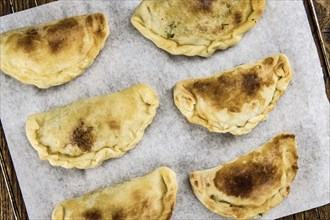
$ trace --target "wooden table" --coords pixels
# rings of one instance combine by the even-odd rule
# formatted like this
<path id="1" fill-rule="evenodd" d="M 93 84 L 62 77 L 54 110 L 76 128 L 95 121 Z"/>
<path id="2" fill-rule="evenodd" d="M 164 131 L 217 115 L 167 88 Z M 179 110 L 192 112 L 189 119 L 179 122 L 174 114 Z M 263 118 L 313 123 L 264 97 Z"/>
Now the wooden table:
<path id="1" fill-rule="evenodd" d="M 5 168 L 8 174 L 12 193 L 14 198 L 14 205 L 16 208 L 21 219 L 28 219 L 25 207 L 12 163 L 2 128 L 1 121 L 0 122 L 0 140 L 1 152 L 4 158 L 6 164 Z M 329 55 L 330 49 L 330 0 L 314 0 L 314 4 L 319 22 L 320 29 L 325 43 L 326 51 Z M 0 9 L 0 16 L 30 8 L 43 4 L 55 1 L 56 0 L 1 0 Z M 330 204 L 282 218 L 280 220 L 330 220 Z M 0 220 L 7 220 L 15 219 L 15 214 L 13 211 L 6 185 L 5 184 L 3 172 L 1 173 L 0 190 Z M 317 35 L 316 26 L 313 22 L 312 12 L 309 4 L 305 1 L 306 10 L 308 13 L 315 41 L 317 45 L 321 59 L 322 68 L 323 66 L 326 89 L 329 101 L 330 99 L 330 85 L 329 74 L 326 69 L 325 60 L 321 53 L 320 40 Z"/>

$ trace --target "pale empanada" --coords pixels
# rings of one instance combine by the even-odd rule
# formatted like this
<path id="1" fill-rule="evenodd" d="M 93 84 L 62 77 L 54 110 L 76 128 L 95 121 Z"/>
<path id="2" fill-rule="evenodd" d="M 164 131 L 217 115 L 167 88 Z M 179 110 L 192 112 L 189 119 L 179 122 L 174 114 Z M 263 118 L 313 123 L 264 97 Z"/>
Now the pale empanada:
<path id="1" fill-rule="evenodd" d="M 15 78 L 23 83 L 32 84 L 40 88 L 47 88 L 51 86 L 59 85 L 69 81 L 83 73 L 86 68 L 91 65 L 101 49 L 103 48 L 105 41 L 109 34 L 109 28 L 106 17 L 100 13 L 71 17 L 38 25 L 9 31 L 0 35 L 1 61 L 1 70 L 5 73 Z"/>
<path id="2" fill-rule="evenodd" d="M 131 18 L 132 23 L 143 36 L 152 41 L 160 48 L 172 54 L 177 55 L 181 54 L 189 56 L 194 56 L 196 55 L 206 57 L 210 56 L 217 50 L 223 50 L 238 43 L 244 34 L 246 32 L 254 26 L 263 13 L 266 4 L 266 0 L 176 0 L 158 0 L 156 1 L 144 0 L 137 8 Z"/>
<path id="3" fill-rule="evenodd" d="M 296 175 L 298 168 L 297 161 L 298 157 L 297 153 L 295 137 L 293 134 L 281 133 L 259 148 L 226 164 L 208 170 L 193 172 L 190 177 L 190 181 L 194 192 L 198 199 L 210 210 L 223 216 L 240 219 L 244 219 L 257 217 L 268 211 L 271 208 L 279 204 L 288 194 L 290 190 L 290 186 Z"/>
<path id="4" fill-rule="evenodd" d="M 177 83 L 174 89 L 174 100 L 176 105 L 183 115 L 192 123 L 198 124 L 208 128 L 212 132 L 224 133 L 229 132 L 235 135 L 240 135 L 248 133 L 261 121 L 267 118 L 269 113 L 274 107 L 280 97 L 284 92 L 292 76 L 292 72 L 287 57 L 282 54 L 269 57 L 249 65 L 242 65 L 226 71 L 204 78 L 185 80 Z"/>
<path id="5" fill-rule="evenodd" d="M 53 220 L 75 219 L 88 220 L 170 220 L 176 201 L 176 195 L 178 187 L 175 173 L 170 168 L 162 167 L 142 177 L 135 178 L 125 182 L 92 192 L 86 194 L 82 196 L 64 201 L 58 204 L 54 209 L 52 215 Z"/>
<path id="6" fill-rule="evenodd" d="M 92 168 L 99 165 L 106 159 L 120 157 L 135 146 L 143 136 L 145 128 L 151 123 L 156 113 L 156 109 L 159 103 L 156 92 L 148 86 L 143 84 L 139 84 L 130 88 L 117 93 L 75 101 L 65 106 L 54 109 L 48 112 L 36 114 L 29 116 L 26 123 L 26 131 L 27 137 L 31 144 L 38 152 L 40 159 L 44 160 L 47 159 L 53 165 L 68 168 L 76 167 L 79 168 Z"/>

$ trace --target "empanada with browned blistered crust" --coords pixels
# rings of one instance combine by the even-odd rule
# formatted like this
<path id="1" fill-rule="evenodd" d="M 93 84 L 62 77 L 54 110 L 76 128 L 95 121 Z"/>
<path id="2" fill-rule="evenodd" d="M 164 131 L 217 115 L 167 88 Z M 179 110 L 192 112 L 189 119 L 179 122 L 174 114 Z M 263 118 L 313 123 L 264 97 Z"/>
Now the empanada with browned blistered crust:
<path id="1" fill-rule="evenodd" d="M 298 169 L 297 162 L 298 158 L 295 135 L 282 132 L 259 148 L 230 162 L 208 170 L 193 172 L 190 177 L 191 185 L 196 196 L 207 208 L 214 212 L 224 216 L 239 219 L 243 219 L 254 218 L 266 212 L 271 208 L 279 204 L 289 193 L 291 184 L 295 177 Z"/>
<path id="2" fill-rule="evenodd" d="M 75 101 L 65 106 L 60 107 L 44 113 L 40 113 L 29 116 L 26 123 L 26 131 L 27 137 L 31 144 L 38 152 L 40 159 L 44 160 L 47 159 L 53 166 L 61 166 L 67 168 L 92 168 L 99 165 L 106 159 L 120 157 L 135 146 L 141 139 L 147 126 L 151 123 L 156 113 L 156 109 L 159 104 L 156 92 L 150 87 L 144 84 L 140 84 L 117 93 Z"/>
<path id="3" fill-rule="evenodd" d="M 165 167 L 161 167 L 150 173 L 142 177 L 134 178 L 128 181 L 89 193 L 79 197 L 63 201 L 54 208 L 52 215 L 53 220 L 75 219 L 94 220 L 166 220 L 170 220 L 176 201 L 176 194 L 178 189 L 175 172 L 170 169 Z"/>
<path id="4" fill-rule="evenodd" d="M 143 0 L 136 9 L 131 18 L 131 22 L 140 33 L 159 47 L 174 55 L 201 56 L 206 57 L 210 56 L 217 50 L 223 50 L 237 44 L 245 33 L 255 25 L 263 13 L 266 4 L 266 0 L 175 0 L 156 0 L 158 1 Z"/>
<path id="5" fill-rule="evenodd" d="M 240 135 L 248 133 L 261 121 L 267 119 L 269 113 L 273 108 L 286 89 L 292 77 L 292 71 L 286 56 L 282 54 L 272 56 L 251 64 L 238 66 L 234 68 L 205 78 L 191 79 L 185 80 L 177 83 L 174 89 L 174 102 L 183 115 L 187 118 L 189 122 L 201 125 L 213 132 L 225 133 L 229 132 L 235 135 Z"/>
<path id="6" fill-rule="evenodd" d="M 109 28 L 106 17 L 101 13 L 97 13 L 73 17 L 70 17 L 51 22 L 9 31 L 0 35 L 1 61 L 1 70 L 5 73 L 15 78 L 23 83 L 35 85 L 40 88 L 47 88 L 65 83 L 82 74 L 88 66 L 92 64 L 95 58 L 103 47 L 109 34 Z"/>

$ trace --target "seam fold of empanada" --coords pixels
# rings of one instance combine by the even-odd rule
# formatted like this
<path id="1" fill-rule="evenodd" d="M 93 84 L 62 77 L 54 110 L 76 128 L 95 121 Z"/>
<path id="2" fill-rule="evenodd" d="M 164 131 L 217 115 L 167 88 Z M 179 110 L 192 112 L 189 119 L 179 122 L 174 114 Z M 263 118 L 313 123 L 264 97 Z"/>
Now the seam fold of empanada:
<path id="1" fill-rule="evenodd" d="M 284 93 L 292 77 L 292 71 L 287 57 L 283 54 L 279 54 L 264 59 L 252 64 L 242 65 L 208 77 L 202 78 L 184 80 L 177 83 L 174 89 L 174 100 L 175 104 L 183 115 L 187 118 L 189 122 L 201 125 L 205 127 L 210 131 L 214 132 L 225 133 L 229 132 L 235 135 L 242 135 L 248 133 L 260 122 L 268 118 L 268 113 L 272 110 L 279 99 Z M 274 87 L 274 90 L 271 95 L 267 93 L 267 98 L 271 97 L 267 106 L 260 112 L 255 113 L 252 117 L 248 119 L 239 125 L 229 126 L 222 121 L 221 115 L 226 119 L 228 113 L 233 121 L 240 116 L 240 112 L 227 113 L 221 112 L 225 110 L 212 110 L 215 108 L 204 101 L 204 98 L 199 97 L 197 92 L 192 92 L 188 85 L 194 82 L 196 83 L 211 79 L 215 81 L 224 74 L 230 75 L 236 72 L 234 71 L 249 70 L 256 66 L 257 67 L 268 59 L 276 60 L 276 64 L 272 64 L 272 75 L 276 76 L 276 83 Z M 203 109 L 197 107 L 198 102 L 202 103 Z M 214 100 L 214 102 L 221 102 L 221 100 Z M 233 85 L 228 85 L 229 90 Z M 249 104 L 248 99 L 245 104 Z M 227 106 L 227 111 L 229 112 L 228 108 L 231 106 Z M 252 100 L 249 102 L 253 102 L 256 100 Z M 207 89 L 206 84 L 204 89 Z M 241 97 L 235 97 L 238 99 Z M 227 121 L 231 121 L 228 118 Z"/>
<path id="2" fill-rule="evenodd" d="M 51 216 L 53 220 L 76 219 L 128 219 L 132 220 L 149 219 L 169 220 L 171 218 L 176 202 L 176 197 L 178 186 L 175 172 L 169 168 L 165 167 L 161 167 L 144 176 L 133 178 L 127 181 L 94 191 L 85 194 L 81 196 L 63 201 L 56 205 Z"/>
<path id="3" fill-rule="evenodd" d="M 263 145 L 255 150 L 236 159 L 227 163 L 211 169 L 193 172 L 190 177 L 190 182 L 193 190 L 196 196 L 207 208 L 216 213 L 227 217 L 239 219 L 247 219 L 259 217 L 273 207 L 279 204 L 289 194 L 291 185 L 296 175 L 298 168 L 297 162 L 298 156 L 295 136 L 289 133 L 280 133 Z M 244 166 L 243 170 L 233 171 L 233 176 L 216 176 L 220 172 L 224 173 L 223 169 L 236 169 L 238 166 Z M 224 181 L 220 187 L 215 183 L 219 181 Z M 258 169 L 261 169 L 262 175 L 258 175 Z M 237 188 L 238 192 L 229 187 Z M 249 173 L 249 166 L 253 167 Z M 239 172 L 246 172 L 244 176 Z M 268 172 L 262 171 L 271 168 Z M 227 179 L 236 183 L 227 182 Z"/>
<path id="4" fill-rule="evenodd" d="M 135 146 L 142 138 L 146 127 L 152 122 L 159 104 L 158 98 L 156 93 L 152 88 L 145 84 L 139 84 L 117 93 L 75 101 L 67 105 L 52 110 L 48 112 L 35 114 L 28 117 L 26 124 L 26 135 L 31 144 L 38 152 L 40 159 L 47 160 L 53 165 L 68 168 L 74 167 L 83 169 L 96 167 L 102 163 L 105 159 L 120 157 Z"/>
<path id="5" fill-rule="evenodd" d="M 47 88 L 65 83 L 82 74 L 92 63 L 103 47 L 110 32 L 108 22 L 104 14 L 100 13 L 95 13 L 61 19 L 51 22 L 13 30 L 0 34 L 1 60 L 1 70 L 5 73 L 13 77 L 23 83 L 35 85 L 40 88 Z"/>
<path id="6" fill-rule="evenodd" d="M 131 18 L 131 22 L 136 29 L 146 38 L 150 40 L 158 47 L 174 55 L 198 56 L 207 57 L 211 56 L 216 50 L 224 50 L 239 43 L 244 33 L 251 29 L 256 23 L 261 16 L 266 5 L 266 0 L 251 0 L 252 11 L 249 16 L 245 22 L 234 29 L 230 35 L 223 36 L 221 35 L 217 37 L 219 39 L 211 40 L 205 40 L 204 38 L 202 43 L 201 43 L 192 38 L 189 43 L 180 44 L 179 42 L 173 39 L 168 39 L 161 35 L 151 27 L 152 22 L 156 22 L 151 13 L 152 7 L 148 5 L 150 1 L 144 0 L 140 4 L 136 9 Z M 222 4 L 224 3 L 215 2 L 215 3 Z M 161 9 L 161 5 L 157 6 Z M 175 20 L 175 17 L 170 18 Z M 157 8 L 155 5 L 154 8 Z"/>

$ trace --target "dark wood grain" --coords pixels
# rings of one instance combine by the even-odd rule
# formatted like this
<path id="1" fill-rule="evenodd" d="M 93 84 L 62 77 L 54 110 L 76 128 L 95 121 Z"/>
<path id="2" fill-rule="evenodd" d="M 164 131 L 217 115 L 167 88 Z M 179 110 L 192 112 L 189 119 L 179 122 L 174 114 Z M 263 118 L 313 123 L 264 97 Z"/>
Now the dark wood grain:
<path id="1" fill-rule="evenodd" d="M 293 215 L 289 215 L 291 216 L 282 217 L 281 220 L 295 220 Z"/>
<path id="2" fill-rule="evenodd" d="M 16 176 L 6 142 L 2 126 L 0 121 L 0 141 L 1 145 L 0 152 L 4 157 L 6 165 L 5 168 L 9 176 L 10 181 L 10 185 L 13 191 L 15 201 L 16 201 L 19 213 L 21 219 L 28 219 L 24 204 L 19 187 Z M 315 0 L 315 5 L 323 37 L 329 54 L 330 50 L 330 0 Z M 311 210 L 281 218 L 279 220 L 330 220 L 330 204 Z M 4 178 L 1 174 L 0 187 L 0 220 L 14 220 L 14 217 L 7 190 L 4 182 Z M 34 0 L 12 0 L 12 7 L 8 0 L 1 0 L 0 9 L 0 16 L 12 13 L 12 10 L 17 11 L 28 9 L 36 6 Z M 325 83 L 329 98 L 330 100 L 330 81 L 325 72 Z M 37 4 L 41 5 L 46 3 L 56 1 L 54 0 L 36 0 Z M 312 27 L 315 39 L 317 39 L 315 33 L 315 28 Z M 324 63 L 320 62 L 324 67 Z"/>
<path id="3" fill-rule="evenodd" d="M 10 178 L 14 196 L 17 207 L 22 219 L 27 219 L 27 216 L 25 207 L 19 187 L 16 176 L 8 150 L 7 144 L 5 140 L 4 133 L 3 131 L 1 121 L 0 123 L 0 128 L 1 152 L 5 160 L 6 164 L 6 168 L 9 178 Z M 14 219 L 14 217 L 8 193 L 5 184 L 3 176 L 1 174 L 0 189 L 1 202 L 0 207 L 0 219 Z"/>
<path id="4" fill-rule="evenodd" d="M 329 52 L 330 50 L 330 41 L 329 37 L 330 31 L 330 21 L 329 23 L 330 15 L 330 0 L 313 0 L 317 14 L 318 22 L 321 30 L 325 45 L 327 54 L 327 58 L 325 58 L 322 54 L 322 50 L 320 44 L 319 39 L 317 35 L 317 30 L 315 25 L 311 25 L 312 35 L 313 33 L 315 43 L 319 54 L 321 65 L 323 68 L 325 87 L 326 92 L 329 102 L 330 100 L 330 73 L 327 71 L 326 66 L 326 62 L 325 64 L 326 59 L 330 62 L 329 58 L 330 54 Z M 308 17 L 310 23 L 313 24 L 313 19 L 311 15 L 312 13 L 310 5 L 305 0 L 304 2 L 305 6 Z"/>
<path id="5" fill-rule="evenodd" d="M 325 42 L 328 54 L 330 54 L 330 0 L 315 0 L 315 5 L 317 12 L 319 23 Z"/>
<path id="6" fill-rule="evenodd" d="M 330 205 L 326 205 L 328 206 L 323 206 L 316 209 L 320 212 L 319 213 L 320 219 L 329 220 L 330 218 Z"/>
<path id="7" fill-rule="evenodd" d="M 330 61 L 330 0 L 314 0 L 317 13 L 319 23 L 324 41 L 327 51 L 329 63 Z M 329 101 L 330 99 L 330 73 L 328 73 L 328 76 L 324 76 L 326 91 Z"/>

